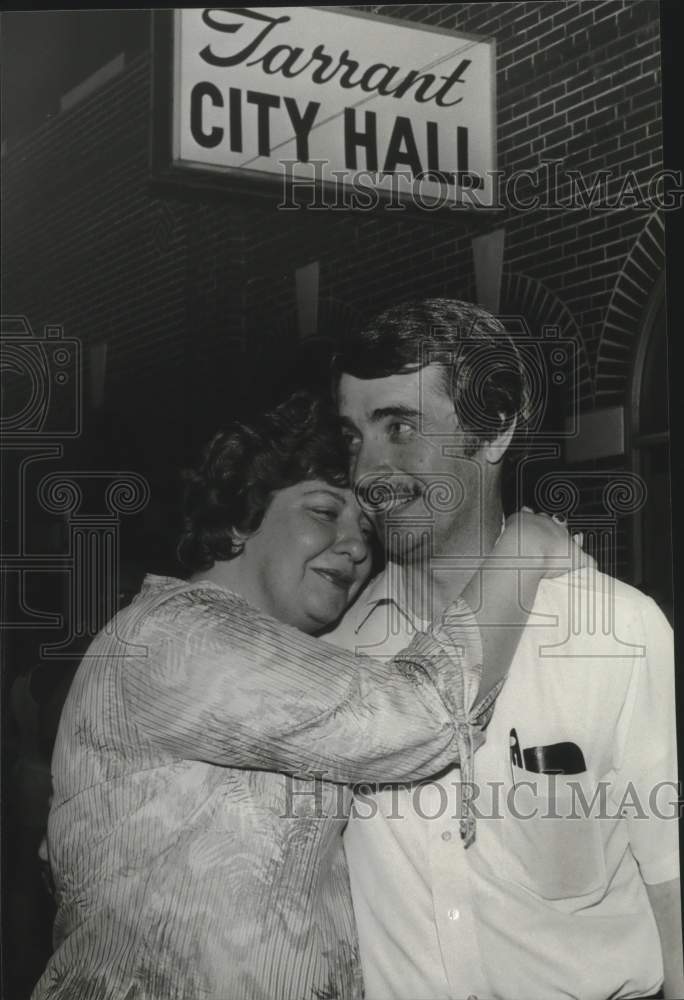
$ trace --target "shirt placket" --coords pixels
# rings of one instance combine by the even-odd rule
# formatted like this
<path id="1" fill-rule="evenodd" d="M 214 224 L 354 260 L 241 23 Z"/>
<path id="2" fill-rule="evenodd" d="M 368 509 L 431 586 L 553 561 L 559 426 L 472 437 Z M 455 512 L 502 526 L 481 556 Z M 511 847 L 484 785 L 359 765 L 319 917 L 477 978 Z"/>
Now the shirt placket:
<path id="1" fill-rule="evenodd" d="M 430 819 L 425 821 L 428 826 L 428 853 L 430 862 L 435 923 L 451 1000 L 472 1000 L 489 996 L 481 960 L 477 930 L 472 902 L 473 896 L 467 853 L 462 835 L 461 772 L 456 770 L 438 782 L 442 789 L 432 788 L 429 800 L 424 812 Z"/>

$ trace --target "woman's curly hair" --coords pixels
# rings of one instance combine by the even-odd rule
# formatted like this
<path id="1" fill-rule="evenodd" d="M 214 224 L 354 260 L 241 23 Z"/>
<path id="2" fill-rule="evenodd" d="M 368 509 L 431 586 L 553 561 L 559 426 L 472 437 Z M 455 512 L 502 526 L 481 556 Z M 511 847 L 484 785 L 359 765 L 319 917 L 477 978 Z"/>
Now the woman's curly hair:
<path id="1" fill-rule="evenodd" d="M 189 571 L 208 570 L 218 561 L 231 559 L 241 551 L 242 545 L 234 536 L 234 530 L 247 534 L 257 529 L 263 518 L 274 492 L 306 480 L 318 479 L 339 487 L 349 487 L 349 456 L 337 416 L 330 405 L 307 393 L 300 392 L 250 424 L 236 422 L 216 434 L 205 448 L 198 467 L 184 474 L 183 528 L 177 552 L 180 561 Z"/>

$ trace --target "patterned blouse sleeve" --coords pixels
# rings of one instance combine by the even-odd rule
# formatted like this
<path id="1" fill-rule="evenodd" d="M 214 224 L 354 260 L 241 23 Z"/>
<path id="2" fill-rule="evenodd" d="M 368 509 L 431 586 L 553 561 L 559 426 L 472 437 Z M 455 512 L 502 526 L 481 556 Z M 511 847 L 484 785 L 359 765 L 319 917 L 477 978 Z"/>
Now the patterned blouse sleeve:
<path id="1" fill-rule="evenodd" d="M 430 775 L 468 755 L 484 740 L 483 730 L 490 715 L 498 688 L 474 709 L 481 670 L 481 644 L 478 626 L 468 606 L 462 600 L 450 606 L 439 624 L 415 636 L 409 647 L 390 660 L 354 656 L 268 617 L 236 597 L 216 588 L 193 588 L 171 598 L 139 622 L 134 641 L 147 645 L 147 656 L 129 660 L 123 670 L 124 698 L 132 720 L 157 747 L 179 758 L 203 760 L 232 767 L 286 771 L 304 776 L 316 773 L 326 780 L 347 782 L 400 780 Z"/>

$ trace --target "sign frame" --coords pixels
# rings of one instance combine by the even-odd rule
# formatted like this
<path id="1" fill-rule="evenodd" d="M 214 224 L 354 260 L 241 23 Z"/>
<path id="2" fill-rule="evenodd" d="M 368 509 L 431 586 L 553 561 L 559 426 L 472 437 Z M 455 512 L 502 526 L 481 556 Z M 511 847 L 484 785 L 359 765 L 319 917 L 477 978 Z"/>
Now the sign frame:
<path id="1" fill-rule="evenodd" d="M 155 186 L 173 190 L 176 195 L 181 191 L 203 191 L 207 196 L 245 194 L 252 195 L 264 202 L 273 202 L 280 199 L 283 193 L 283 179 L 280 174 L 224 165 L 178 163 L 174 158 L 174 139 L 175 61 L 179 56 L 175 49 L 176 17 L 180 10 L 166 8 L 151 11 L 152 66 L 150 104 L 150 138 L 149 157 L 150 175 Z M 331 209 L 334 204 L 334 211 L 372 213 L 385 210 L 392 201 L 392 214 L 399 216 L 417 211 L 429 218 L 465 213 L 471 223 L 478 215 L 491 219 L 493 214 L 500 214 L 501 209 L 496 200 L 496 188 L 492 192 L 492 205 L 471 204 L 467 201 L 447 202 L 441 205 L 427 208 L 405 191 L 400 195 L 370 184 L 368 188 L 376 193 L 376 203 L 370 208 L 335 204 L 340 191 L 332 181 L 312 181 L 326 204 L 310 208 L 305 202 L 298 206 L 299 211 Z M 491 91 L 489 96 L 491 128 L 489 138 L 495 175 L 498 163 L 496 89 L 496 40 L 489 36 L 458 31 L 459 39 L 487 44 L 489 48 Z M 452 30 L 395 17 L 380 16 L 338 5 L 314 6 L 307 9 L 337 13 L 363 20 L 444 35 L 453 35 Z M 342 182 L 339 187 L 350 190 L 349 182 Z"/>

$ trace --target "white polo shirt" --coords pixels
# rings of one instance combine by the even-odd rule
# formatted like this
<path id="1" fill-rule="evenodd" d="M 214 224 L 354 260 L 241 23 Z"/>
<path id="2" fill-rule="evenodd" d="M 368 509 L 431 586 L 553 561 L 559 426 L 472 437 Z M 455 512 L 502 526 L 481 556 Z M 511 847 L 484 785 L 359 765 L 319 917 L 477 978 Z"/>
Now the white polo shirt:
<path id="1" fill-rule="evenodd" d="M 460 770 L 454 769 L 432 783 L 405 788 L 361 789 L 345 835 L 367 1000 L 432 1000 L 467 997 L 530 1000 L 633 998 L 657 992 L 663 977 L 659 938 L 645 886 L 678 877 L 678 833 L 674 784 L 677 780 L 672 630 L 654 602 L 631 587 L 602 574 L 587 570 L 541 582 L 535 605 L 475 763 L 477 823 L 475 843 L 465 850 L 459 835 Z M 400 588 L 384 571 L 326 640 L 371 655 L 394 655 L 422 625 L 408 614 Z M 557 776 L 531 771 L 535 758 L 553 753 L 574 772 L 573 757 L 582 756 L 585 771 Z M 510 747 L 513 729 L 520 756 Z"/>

